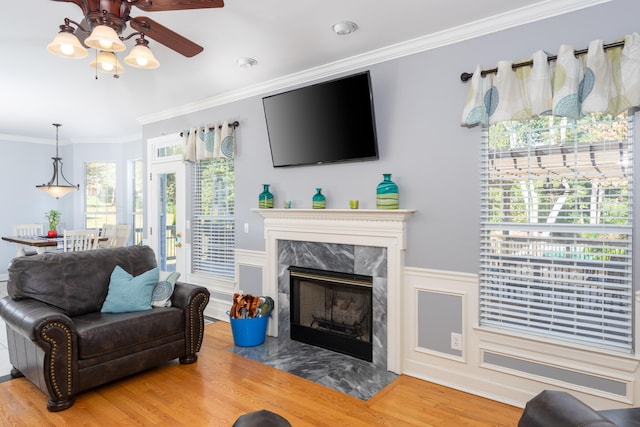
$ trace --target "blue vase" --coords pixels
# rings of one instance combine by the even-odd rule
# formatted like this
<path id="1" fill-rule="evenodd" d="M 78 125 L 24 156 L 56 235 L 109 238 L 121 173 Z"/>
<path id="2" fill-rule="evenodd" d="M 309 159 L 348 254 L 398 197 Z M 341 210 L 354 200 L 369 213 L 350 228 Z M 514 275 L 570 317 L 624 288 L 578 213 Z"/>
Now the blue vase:
<path id="1" fill-rule="evenodd" d="M 313 196 L 312 201 L 312 208 L 315 209 L 324 209 L 326 206 L 326 200 L 325 196 L 321 193 L 321 188 L 316 188 L 316 194 Z"/>
<path id="2" fill-rule="evenodd" d="M 399 208 L 399 204 L 398 187 L 391 179 L 391 174 L 383 174 L 383 181 L 377 186 L 376 195 L 376 205 L 377 209 L 382 209 L 391 210 Z"/>
<path id="3" fill-rule="evenodd" d="M 259 209 L 273 208 L 274 203 L 274 199 L 273 194 L 269 192 L 269 188 L 270 184 L 263 184 L 263 192 L 259 194 Z"/>

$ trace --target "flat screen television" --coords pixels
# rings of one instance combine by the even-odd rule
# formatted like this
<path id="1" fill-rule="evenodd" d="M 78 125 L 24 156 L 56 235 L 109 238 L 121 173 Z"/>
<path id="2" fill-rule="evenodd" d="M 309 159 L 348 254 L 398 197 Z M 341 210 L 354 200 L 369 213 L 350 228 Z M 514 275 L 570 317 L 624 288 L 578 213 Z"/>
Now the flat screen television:
<path id="1" fill-rule="evenodd" d="M 263 102 L 273 166 L 278 167 L 324 164 L 328 163 L 373 160 L 378 159 L 378 149 L 372 91 L 369 71 L 360 73 L 270 96 L 264 97 Z"/>

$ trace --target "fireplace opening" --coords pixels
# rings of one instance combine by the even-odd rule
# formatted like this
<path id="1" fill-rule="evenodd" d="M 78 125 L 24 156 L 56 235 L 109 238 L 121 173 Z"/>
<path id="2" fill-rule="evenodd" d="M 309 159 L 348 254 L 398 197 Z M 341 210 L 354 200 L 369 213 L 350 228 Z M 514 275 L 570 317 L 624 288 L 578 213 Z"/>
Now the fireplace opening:
<path id="1" fill-rule="evenodd" d="M 289 266 L 290 278 L 290 339 L 302 342 L 359 358 L 371 362 L 372 358 L 372 299 L 373 281 L 371 276 L 367 276 L 297 267 Z"/>

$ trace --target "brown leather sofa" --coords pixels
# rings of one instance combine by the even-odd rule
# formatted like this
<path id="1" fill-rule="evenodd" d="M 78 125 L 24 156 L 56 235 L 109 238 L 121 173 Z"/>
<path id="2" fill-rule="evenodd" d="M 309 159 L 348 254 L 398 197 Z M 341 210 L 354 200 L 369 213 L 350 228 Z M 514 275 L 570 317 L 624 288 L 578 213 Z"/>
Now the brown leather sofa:
<path id="1" fill-rule="evenodd" d="M 9 268 L 8 296 L 0 300 L 0 315 L 6 323 L 9 353 L 13 377 L 24 376 L 48 395 L 47 409 L 53 412 L 65 410 L 73 405 L 76 394 L 109 382 L 159 365 L 177 358 L 183 365 L 195 362 L 202 343 L 204 328 L 204 310 L 210 298 L 207 288 L 177 282 L 171 297 L 171 306 L 127 313 L 100 313 L 109 288 L 110 276 L 117 264 L 134 277 L 157 266 L 154 251 L 145 245 L 130 247 L 61 253 L 46 253 L 34 256 L 15 258 Z"/>
<path id="2" fill-rule="evenodd" d="M 640 426 L 640 408 L 628 408 L 599 411 L 593 409 L 575 397 L 565 392 L 552 390 L 544 390 L 528 402 L 518 423 L 518 427 L 576 427 L 580 426 L 599 427 L 610 427 L 614 426 L 623 427 Z"/>

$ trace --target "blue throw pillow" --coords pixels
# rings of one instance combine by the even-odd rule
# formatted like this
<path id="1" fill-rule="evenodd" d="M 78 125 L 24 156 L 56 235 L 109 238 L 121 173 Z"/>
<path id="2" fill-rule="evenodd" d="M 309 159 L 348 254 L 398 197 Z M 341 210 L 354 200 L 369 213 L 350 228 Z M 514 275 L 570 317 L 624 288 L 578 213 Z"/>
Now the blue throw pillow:
<path id="1" fill-rule="evenodd" d="M 107 297 L 101 309 L 101 312 L 108 313 L 118 313 L 140 311 L 151 309 L 151 298 L 154 287 L 158 281 L 159 273 L 158 267 L 134 277 L 119 266 L 116 266 L 111 275 Z"/>
<path id="2" fill-rule="evenodd" d="M 175 284 L 177 280 L 180 276 L 180 272 L 160 272 L 160 279 L 153 290 L 151 301 L 152 307 L 170 307 L 171 303 L 170 299 L 174 290 Z"/>

